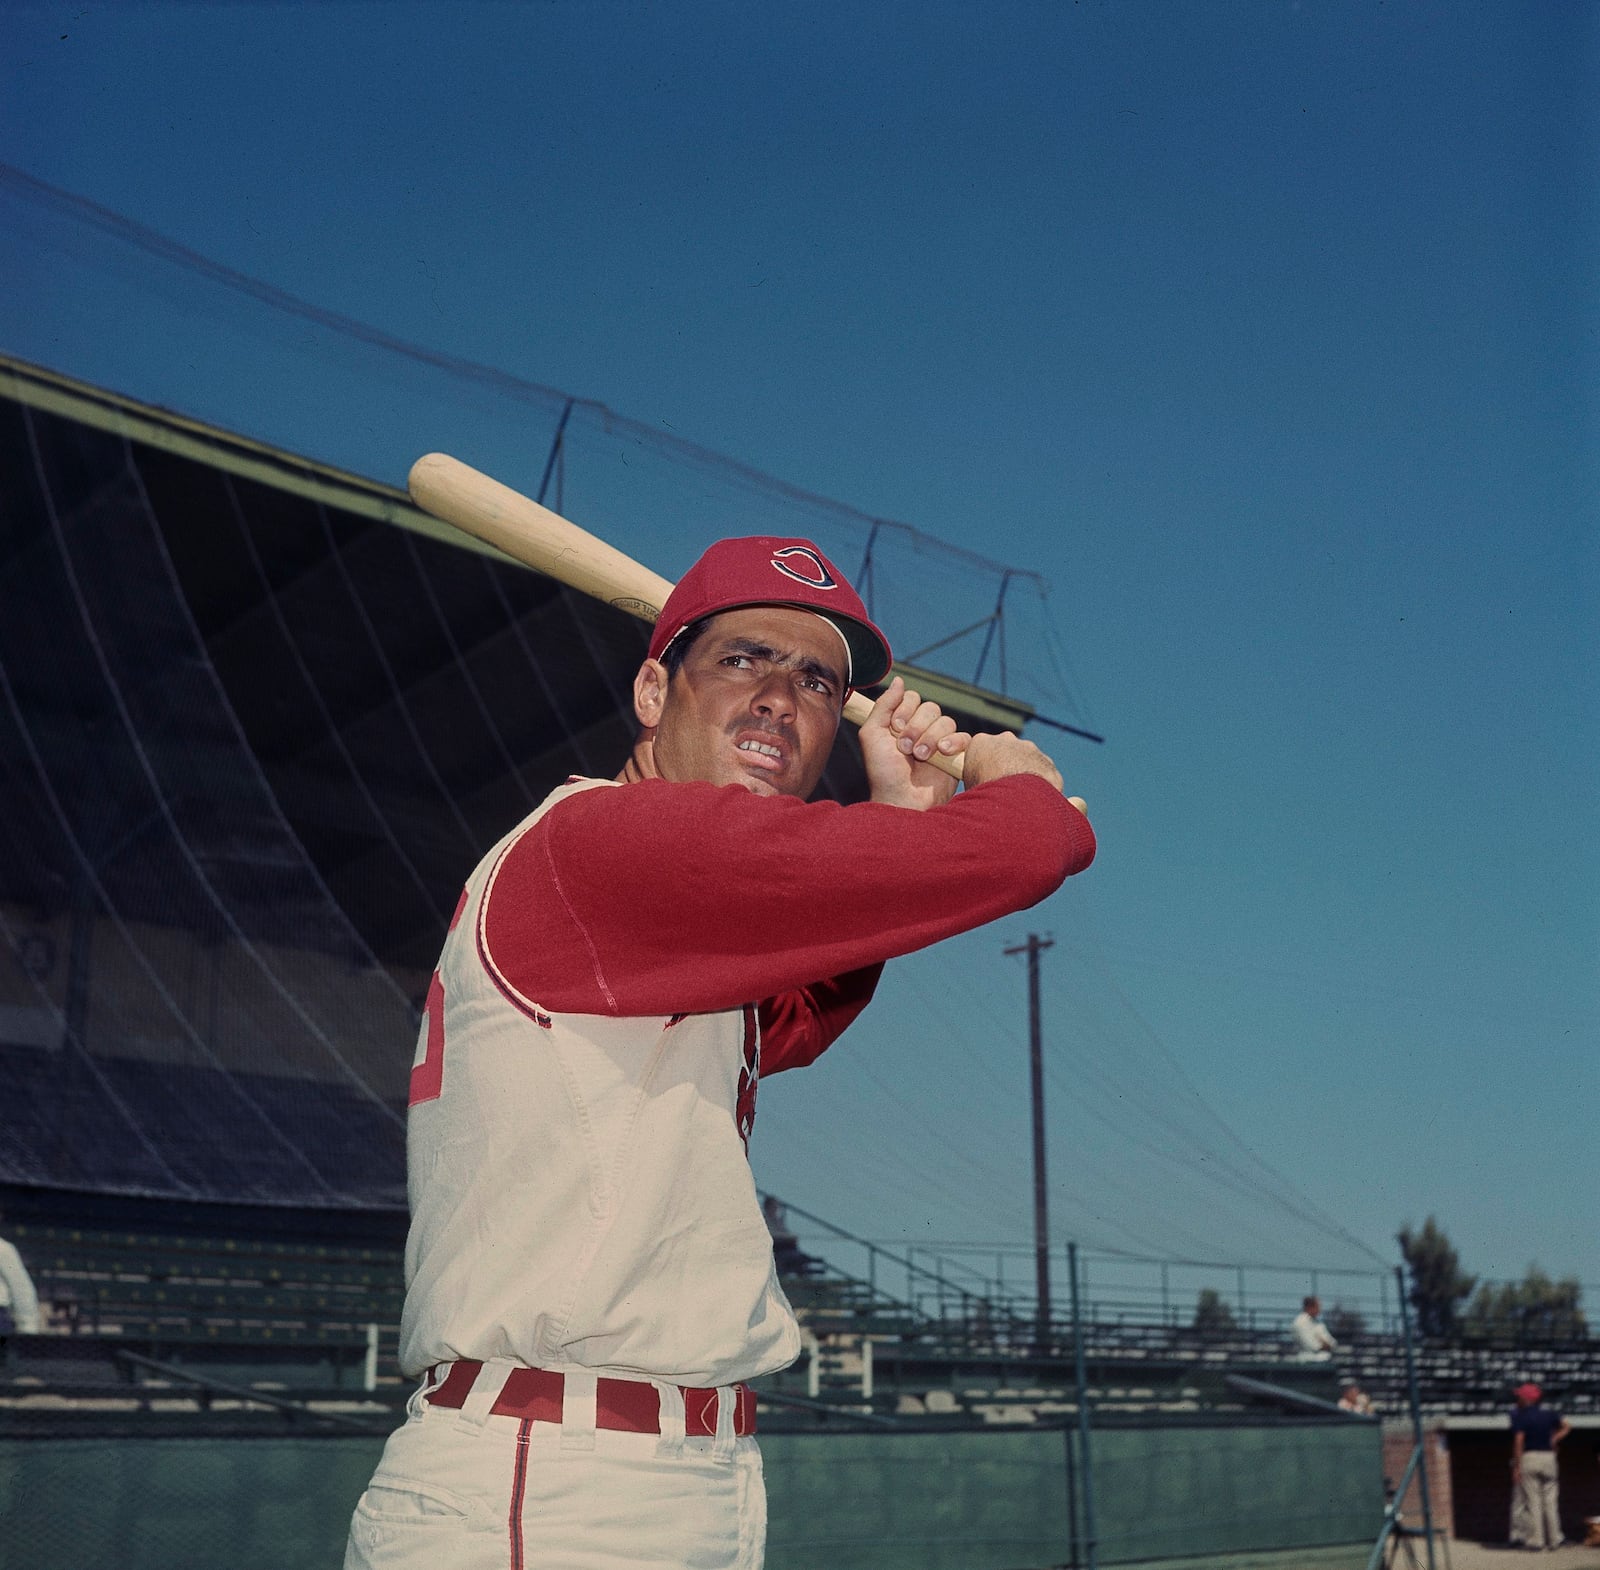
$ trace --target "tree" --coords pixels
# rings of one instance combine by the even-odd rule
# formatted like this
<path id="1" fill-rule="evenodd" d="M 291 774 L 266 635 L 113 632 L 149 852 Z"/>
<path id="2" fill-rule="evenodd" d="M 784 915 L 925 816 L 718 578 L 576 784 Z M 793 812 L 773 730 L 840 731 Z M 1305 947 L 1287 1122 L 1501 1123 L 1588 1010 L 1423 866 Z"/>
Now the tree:
<path id="1" fill-rule="evenodd" d="M 1204 1288 L 1198 1293 L 1193 1325 L 1194 1329 L 1204 1334 L 1223 1334 L 1236 1329 L 1236 1321 L 1232 1309 L 1214 1288 Z"/>
<path id="2" fill-rule="evenodd" d="M 1420 1231 L 1414 1231 L 1409 1223 L 1401 1228 L 1397 1239 L 1410 1276 L 1409 1300 L 1414 1308 L 1418 1333 L 1430 1336 L 1447 1336 L 1456 1332 L 1459 1322 L 1458 1305 L 1472 1293 L 1478 1279 L 1460 1271 L 1457 1252 L 1431 1214 Z"/>
<path id="3" fill-rule="evenodd" d="M 1481 1283 L 1469 1305 L 1463 1323 L 1464 1334 L 1477 1337 L 1520 1340 L 1581 1340 L 1587 1336 L 1587 1321 L 1580 1308 L 1581 1286 L 1574 1277 L 1553 1281 L 1536 1265 L 1531 1265 L 1522 1282 Z"/>

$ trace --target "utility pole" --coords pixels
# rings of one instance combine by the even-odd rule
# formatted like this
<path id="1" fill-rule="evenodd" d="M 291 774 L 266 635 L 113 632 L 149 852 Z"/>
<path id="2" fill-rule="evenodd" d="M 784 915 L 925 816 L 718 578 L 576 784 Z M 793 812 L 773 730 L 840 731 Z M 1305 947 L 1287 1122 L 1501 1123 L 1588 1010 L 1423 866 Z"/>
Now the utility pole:
<path id="1" fill-rule="evenodd" d="M 1003 950 L 1007 956 L 1026 952 L 1028 959 L 1029 1016 L 1034 1188 L 1034 1207 L 1037 1290 L 1037 1350 L 1042 1354 L 1049 1351 L 1051 1321 L 1042 1053 L 1039 989 L 1039 954 L 1053 945 L 1053 940 L 1030 933 L 1026 943 Z"/>

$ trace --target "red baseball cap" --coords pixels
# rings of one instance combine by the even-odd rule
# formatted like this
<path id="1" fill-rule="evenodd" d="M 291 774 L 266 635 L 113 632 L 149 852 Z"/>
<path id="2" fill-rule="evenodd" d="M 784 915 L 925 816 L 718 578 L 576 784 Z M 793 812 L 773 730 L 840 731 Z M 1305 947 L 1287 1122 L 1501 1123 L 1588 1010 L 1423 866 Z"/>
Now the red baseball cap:
<path id="1" fill-rule="evenodd" d="M 649 645 L 648 657 L 659 660 L 670 644 L 690 625 L 710 615 L 746 606 L 777 605 L 811 611 L 832 623 L 844 639 L 852 662 L 847 683 L 852 687 L 868 687 L 885 679 L 892 665 L 892 654 L 886 638 L 868 616 L 864 604 L 848 582 L 812 542 L 797 538 L 761 536 L 725 539 L 710 546 L 680 580 L 663 606 Z"/>
<path id="2" fill-rule="evenodd" d="M 1542 1396 L 1541 1386 L 1531 1382 L 1527 1382 L 1517 1387 L 1514 1393 L 1517 1397 L 1527 1404 L 1537 1404 Z"/>

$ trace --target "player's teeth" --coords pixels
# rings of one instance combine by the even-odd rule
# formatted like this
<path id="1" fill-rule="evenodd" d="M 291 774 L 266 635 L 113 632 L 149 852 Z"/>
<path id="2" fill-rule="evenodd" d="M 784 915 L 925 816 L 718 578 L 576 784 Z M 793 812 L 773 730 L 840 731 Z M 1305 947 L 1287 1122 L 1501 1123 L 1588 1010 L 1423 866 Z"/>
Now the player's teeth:
<path id="1" fill-rule="evenodd" d="M 753 751 L 777 758 L 782 756 L 779 749 L 756 742 L 739 743 L 739 750 Z"/>

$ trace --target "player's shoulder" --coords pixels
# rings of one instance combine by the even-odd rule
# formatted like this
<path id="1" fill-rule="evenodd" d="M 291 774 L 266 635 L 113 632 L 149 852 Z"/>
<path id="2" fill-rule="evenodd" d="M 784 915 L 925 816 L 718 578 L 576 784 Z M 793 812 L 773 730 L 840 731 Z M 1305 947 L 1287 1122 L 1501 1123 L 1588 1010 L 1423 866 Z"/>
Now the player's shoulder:
<path id="1" fill-rule="evenodd" d="M 618 787 L 621 782 L 610 779 L 571 775 L 547 794 L 534 810 L 527 815 L 507 836 L 508 840 L 516 840 L 538 825 L 553 811 L 572 801 L 591 797 L 597 801 L 614 794 L 604 787 Z"/>
<path id="2" fill-rule="evenodd" d="M 574 775 L 569 775 L 562 784 L 556 787 L 548 794 L 535 813 L 534 817 L 562 802 L 590 791 L 608 788 L 621 788 L 622 782 L 616 779 Z"/>
<path id="3" fill-rule="evenodd" d="M 576 814 L 592 818 L 672 818 L 680 816 L 724 816 L 730 812 L 783 810 L 806 806 L 793 797 L 756 795 L 737 784 L 716 784 L 702 780 L 670 781 L 657 778 L 629 781 L 571 778 L 548 796 L 530 823 L 559 808 L 568 819 Z M 593 790 L 597 786 L 617 786 L 615 790 Z"/>
<path id="4" fill-rule="evenodd" d="M 596 787 L 617 784 L 615 781 L 573 775 L 551 790 L 537 805 L 510 828 L 481 856 L 468 888 L 486 880 L 492 884 L 506 866 L 526 857 L 531 847 L 539 842 L 546 830 L 551 813 L 566 803 L 590 793 L 604 795 Z"/>

